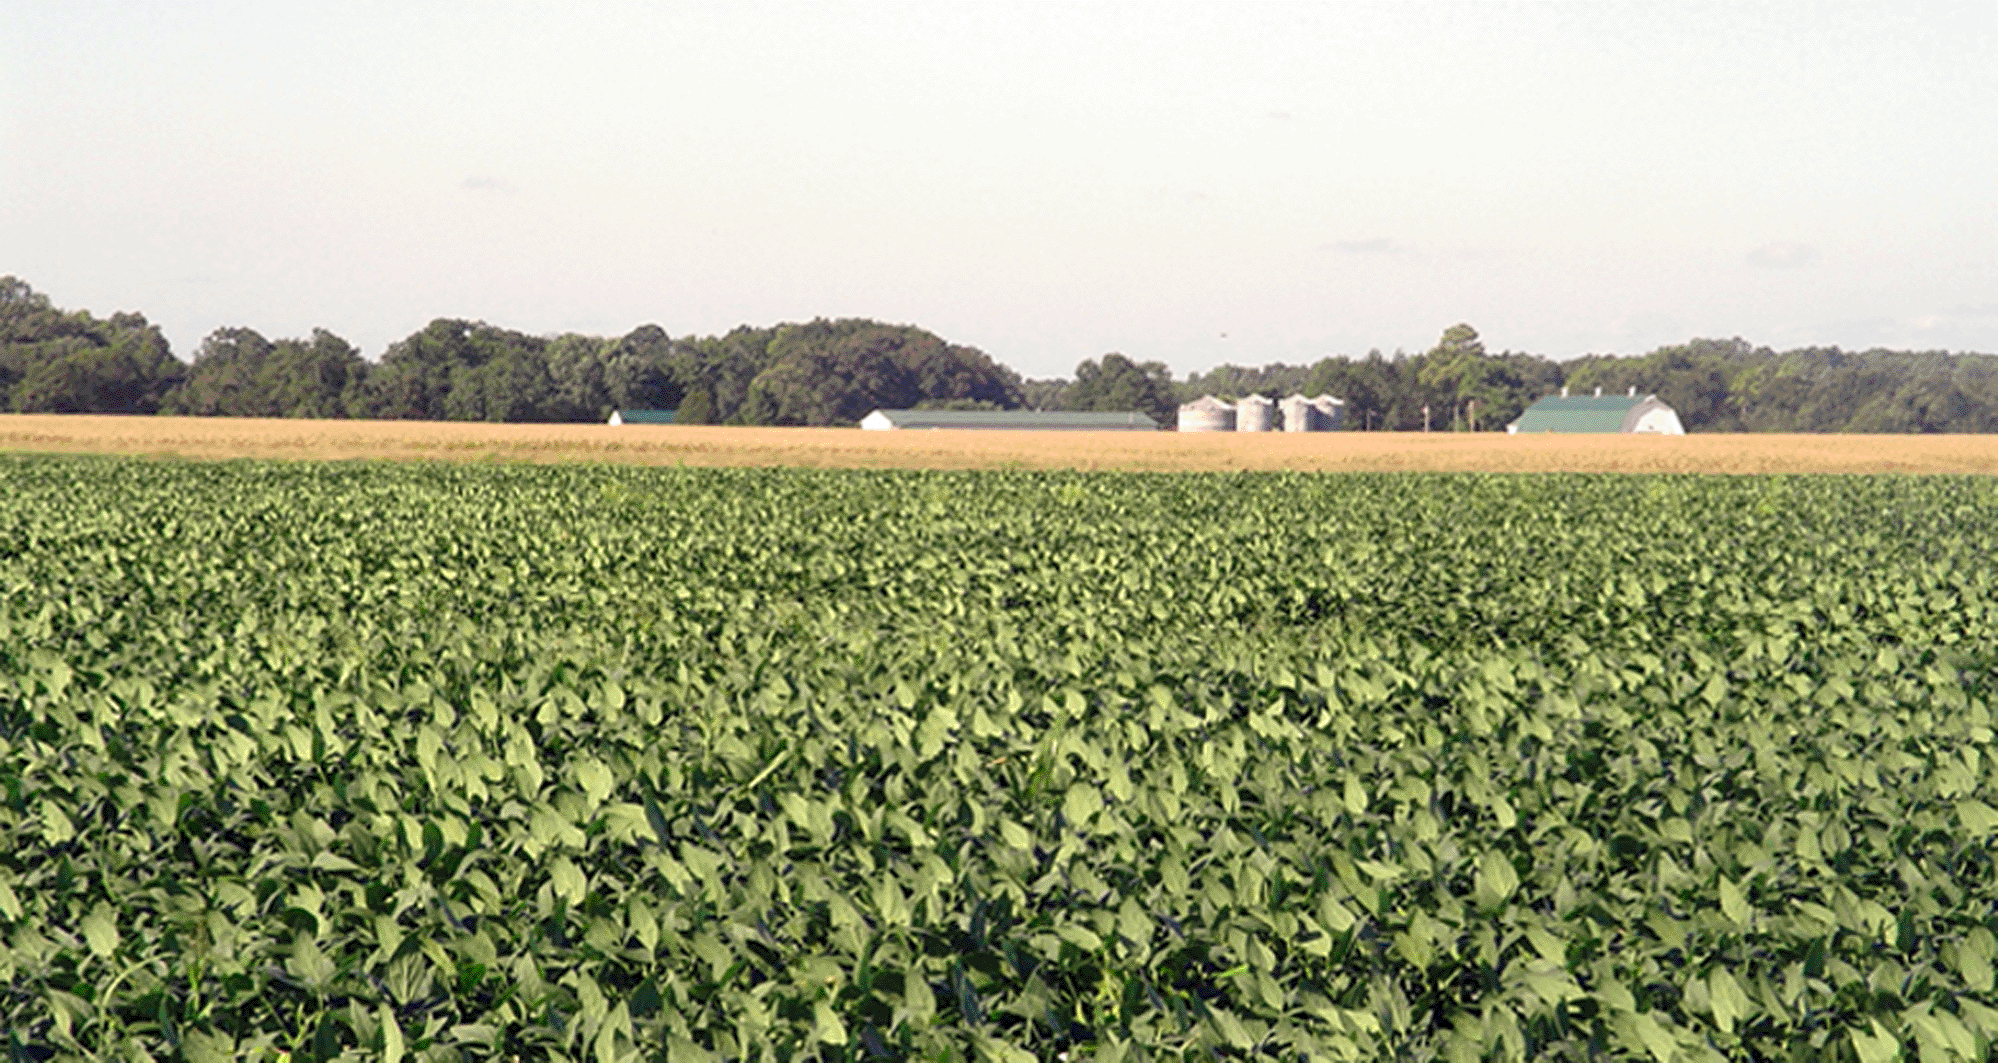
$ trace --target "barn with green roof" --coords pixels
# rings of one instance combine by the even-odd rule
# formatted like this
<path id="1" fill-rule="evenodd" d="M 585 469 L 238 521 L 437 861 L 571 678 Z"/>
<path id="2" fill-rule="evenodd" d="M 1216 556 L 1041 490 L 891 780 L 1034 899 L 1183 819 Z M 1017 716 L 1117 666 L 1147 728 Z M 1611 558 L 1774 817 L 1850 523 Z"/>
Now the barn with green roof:
<path id="1" fill-rule="evenodd" d="M 676 423 L 677 411 L 672 409 L 617 409 L 610 414 L 607 423 L 614 426 L 621 425 L 671 425 Z"/>
<path id="2" fill-rule="evenodd" d="M 1570 396 L 1565 388 L 1562 394 L 1542 397 L 1506 427 L 1509 434 L 1559 433 L 1603 434 L 1631 434 L 1636 433 L 1683 435 L 1685 431 L 1675 411 L 1655 395 L 1640 396 L 1630 389 L 1626 395 L 1603 395 L 1601 389 L 1593 395 Z"/>
<path id="3" fill-rule="evenodd" d="M 861 420 L 860 427 L 866 430 L 940 430 L 1113 431 L 1157 431 L 1158 425 L 1150 416 L 1137 411 L 1105 412 L 996 410 L 954 411 L 899 409 L 877 409 Z"/>

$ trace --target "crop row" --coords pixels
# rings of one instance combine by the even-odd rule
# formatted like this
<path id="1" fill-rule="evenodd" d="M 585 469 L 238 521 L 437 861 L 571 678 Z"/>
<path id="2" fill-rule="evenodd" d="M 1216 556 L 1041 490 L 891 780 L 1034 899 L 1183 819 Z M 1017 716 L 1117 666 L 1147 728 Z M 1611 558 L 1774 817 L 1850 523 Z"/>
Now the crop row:
<path id="1" fill-rule="evenodd" d="M 10 459 L 0 474 L 0 1008 L 22 1055 L 781 1059 L 1989 1058 L 1994 1046 L 1994 485 L 1984 480 L 837 473 Z"/>

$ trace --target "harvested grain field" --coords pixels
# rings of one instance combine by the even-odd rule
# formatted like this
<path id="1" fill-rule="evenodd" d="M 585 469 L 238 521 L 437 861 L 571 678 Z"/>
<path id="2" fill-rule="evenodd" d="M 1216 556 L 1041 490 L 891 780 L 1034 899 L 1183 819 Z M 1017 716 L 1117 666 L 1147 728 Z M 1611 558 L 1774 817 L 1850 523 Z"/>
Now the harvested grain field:
<path id="1" fill-rule="evenodd" d="M 617 462 L 654 465 L 885 468 L 1030 468 L 1165 471 L 1299 470 L 1324 471 L 1995 474 L 1995 435 L 1821 435 L 1721 434 L 1674 437 L 1420 433 L 1222 434 L 1039 432 L 864 432 L 852 429 L 514 424 L 387 421 L 341 421 L 16 414 L 0 416 L 0 451 L 121 453 L 196 459 L 426 459 L 540 462 Z"/>

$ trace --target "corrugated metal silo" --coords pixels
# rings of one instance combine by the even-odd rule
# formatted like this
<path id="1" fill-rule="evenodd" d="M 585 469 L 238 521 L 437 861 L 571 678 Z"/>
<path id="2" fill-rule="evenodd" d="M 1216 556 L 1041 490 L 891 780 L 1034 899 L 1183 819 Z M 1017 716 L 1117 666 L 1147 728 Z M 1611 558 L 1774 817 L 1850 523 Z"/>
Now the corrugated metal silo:
<path id="1" fill-rule="evenodd" d="M 1210 395 L 1178 407 L 1177 427 L 1180 432 L 1223 432 L 1234 431 L 1236 424 L 1236 409 L 1232 406 Z"/>
<path id="2" fill-rule="evenodd" d="M 1317 414 L 1315 430 L 1324 431 L 1339 430 L 1342 426 L 1345 401 L 1322 393 L 1311 400 Z"/>
<path id="3" fill-rule="evenodd" d="M 1236 418 L 1236 431 L 1241 432 L 1271 432 L 1275 409 L 1275 403 L 1266 397 L 1253 394 L 1242 399 L 1237 403 Z"/>
<path id="4" fill-rule="evenodd" d="M 1285 432 L 1305 432 L 1315 430 L 1315 410 L 1308 398 L 1301 394 L 1294 394 L 1280 401 L 1279 405 Z"/>

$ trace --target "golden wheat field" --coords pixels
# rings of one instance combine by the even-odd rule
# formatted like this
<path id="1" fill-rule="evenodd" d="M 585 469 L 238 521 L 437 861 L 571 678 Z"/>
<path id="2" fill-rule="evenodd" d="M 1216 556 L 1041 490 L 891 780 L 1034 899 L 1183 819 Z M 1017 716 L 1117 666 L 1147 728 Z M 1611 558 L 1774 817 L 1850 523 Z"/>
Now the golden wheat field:
<path id="1" fill-rule="evenodd" d="M 1995 435 L 1825 435 L 1713 434 L 1678 437 L 1405 433 L 1223 434 L 1034 432 L 865 432 L 855 429 L 505 424 L 387 421 L 329 421 L 76 415 L 0 414 L 0 451 L 118 453 L 194 459 L 429 459 L 531 462 L 619 462 L 654 465 L 960 469 L 1003 468 L 1169 471 L 1259 470 L 1497 472 L 1995 474 L 2000 468 Z"/>

